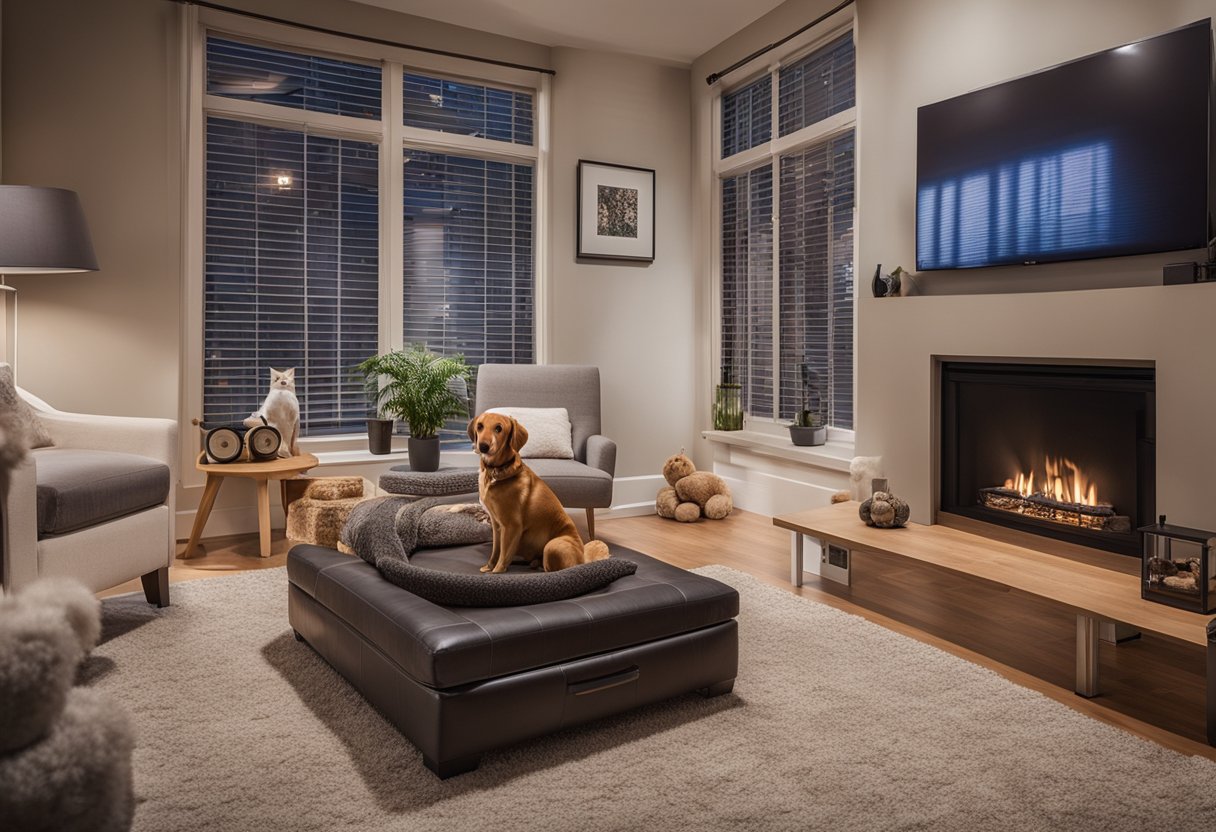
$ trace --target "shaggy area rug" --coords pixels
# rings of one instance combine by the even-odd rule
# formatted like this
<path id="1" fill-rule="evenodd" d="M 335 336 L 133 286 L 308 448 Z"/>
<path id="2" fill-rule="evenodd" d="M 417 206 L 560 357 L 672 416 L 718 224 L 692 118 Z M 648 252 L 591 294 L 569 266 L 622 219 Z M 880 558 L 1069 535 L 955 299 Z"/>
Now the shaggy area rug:
<path id="1" fill-rule="evenodd" d="M 286 574 L 276 569 L 173 585 L 173 606 L 158 611 L 132 595 L 104 601 L 104 642 L 84 668 L 85 683 L 107 691 L 130 711 L 138 730 L 135 765 L 138 830 L 569 830 L 1098 830 L 1102 832 L 1209 829 L 1216 814 L 1216 764 L 1188 758 L 1099 723 L 975 665 L 861 619 L 762 584 L 738 571 L 710 566 L 699 571 L 739 588 L 741 670 L 734 694 L 707 701 L 694 694 L 484 756 L 478 771 L 442 782 L 425 770 L 419 753 L 308 647 L 294 640 L 286 618 Z"/>

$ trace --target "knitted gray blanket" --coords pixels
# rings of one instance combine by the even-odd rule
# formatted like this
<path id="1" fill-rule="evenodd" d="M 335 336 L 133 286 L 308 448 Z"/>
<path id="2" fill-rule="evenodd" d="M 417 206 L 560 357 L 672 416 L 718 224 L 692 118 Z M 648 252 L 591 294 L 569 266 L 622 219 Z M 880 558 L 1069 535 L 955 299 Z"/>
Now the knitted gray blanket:
<path id="1" fill-rule="evenodd" d="M 341 532 L 340 541 L 374 567 L 382 557 L 405 561 L 419 548 L 448 546 L 489 542 L 493 537 L 488 515 L 479 503 L 455 504 L 435 498 L 417 500 L 400 496 L 386 496 L 365 501 L 356 505 Z"/>

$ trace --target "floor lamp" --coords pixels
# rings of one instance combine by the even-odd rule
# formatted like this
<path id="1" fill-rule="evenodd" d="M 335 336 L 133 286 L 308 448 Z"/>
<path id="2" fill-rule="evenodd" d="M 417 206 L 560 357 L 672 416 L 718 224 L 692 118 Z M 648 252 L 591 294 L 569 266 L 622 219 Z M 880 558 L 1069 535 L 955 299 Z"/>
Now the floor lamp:
<path id="1" fill-rule="evenodd" d="M 0 287 L 5 303 L 5 359 L 16 369 L 16 288 L 5 283 L 5 276 L 12 275 L 66 273 L 96 271 L 98 267 L 80 200 L 74 191 L 57 188 L 0 184 Z"/>

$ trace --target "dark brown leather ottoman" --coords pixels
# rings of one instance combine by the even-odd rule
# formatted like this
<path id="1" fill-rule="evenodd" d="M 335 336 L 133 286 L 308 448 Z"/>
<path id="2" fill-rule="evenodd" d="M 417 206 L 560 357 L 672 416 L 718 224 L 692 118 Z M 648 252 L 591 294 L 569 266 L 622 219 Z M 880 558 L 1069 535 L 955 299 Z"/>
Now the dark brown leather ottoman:
<path id="1" fill-rule="evenodd" d="M 522 607 L 477 608 L 437 606 L 388 582 L 368 563 L 331 549 L 301 544 L 288 553 L 289 619 L 294 630 L 423 751 L 425 764 L 441 779 L 472 770 L 483 752 L 695 690 L 709 697 L 730 692 L 736 675 L 738 594 L 733 588 L 621 547 L 612 547 L 613 555 L 635 561 L 639 570 L 598 591 L 569 600 Z M 473 573 L 488 560 L 488 544 L 418 551 L 410 560 L 418 566 Z"/>

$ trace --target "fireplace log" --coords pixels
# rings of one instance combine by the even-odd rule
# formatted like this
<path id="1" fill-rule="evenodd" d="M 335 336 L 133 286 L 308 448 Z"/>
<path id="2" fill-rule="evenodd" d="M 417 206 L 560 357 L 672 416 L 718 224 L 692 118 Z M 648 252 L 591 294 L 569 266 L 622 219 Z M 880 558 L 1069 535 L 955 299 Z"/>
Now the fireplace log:
<path id="1" fill-rule="evenodd" d="M 1120 533 L 1125 533 L 1131 530 L 1130 518 L 1116 513 L 1113 506 L 1105 504 L 1092 506 L 1056 500 L 1041 494 L 1024 495 L 1014 489 L 1002 487 L 980 489 L 980 501 L 985 507 L 1012 512 L 1039 519 L 1070 525 L 1078 525 L 1088 528 Z"/>

